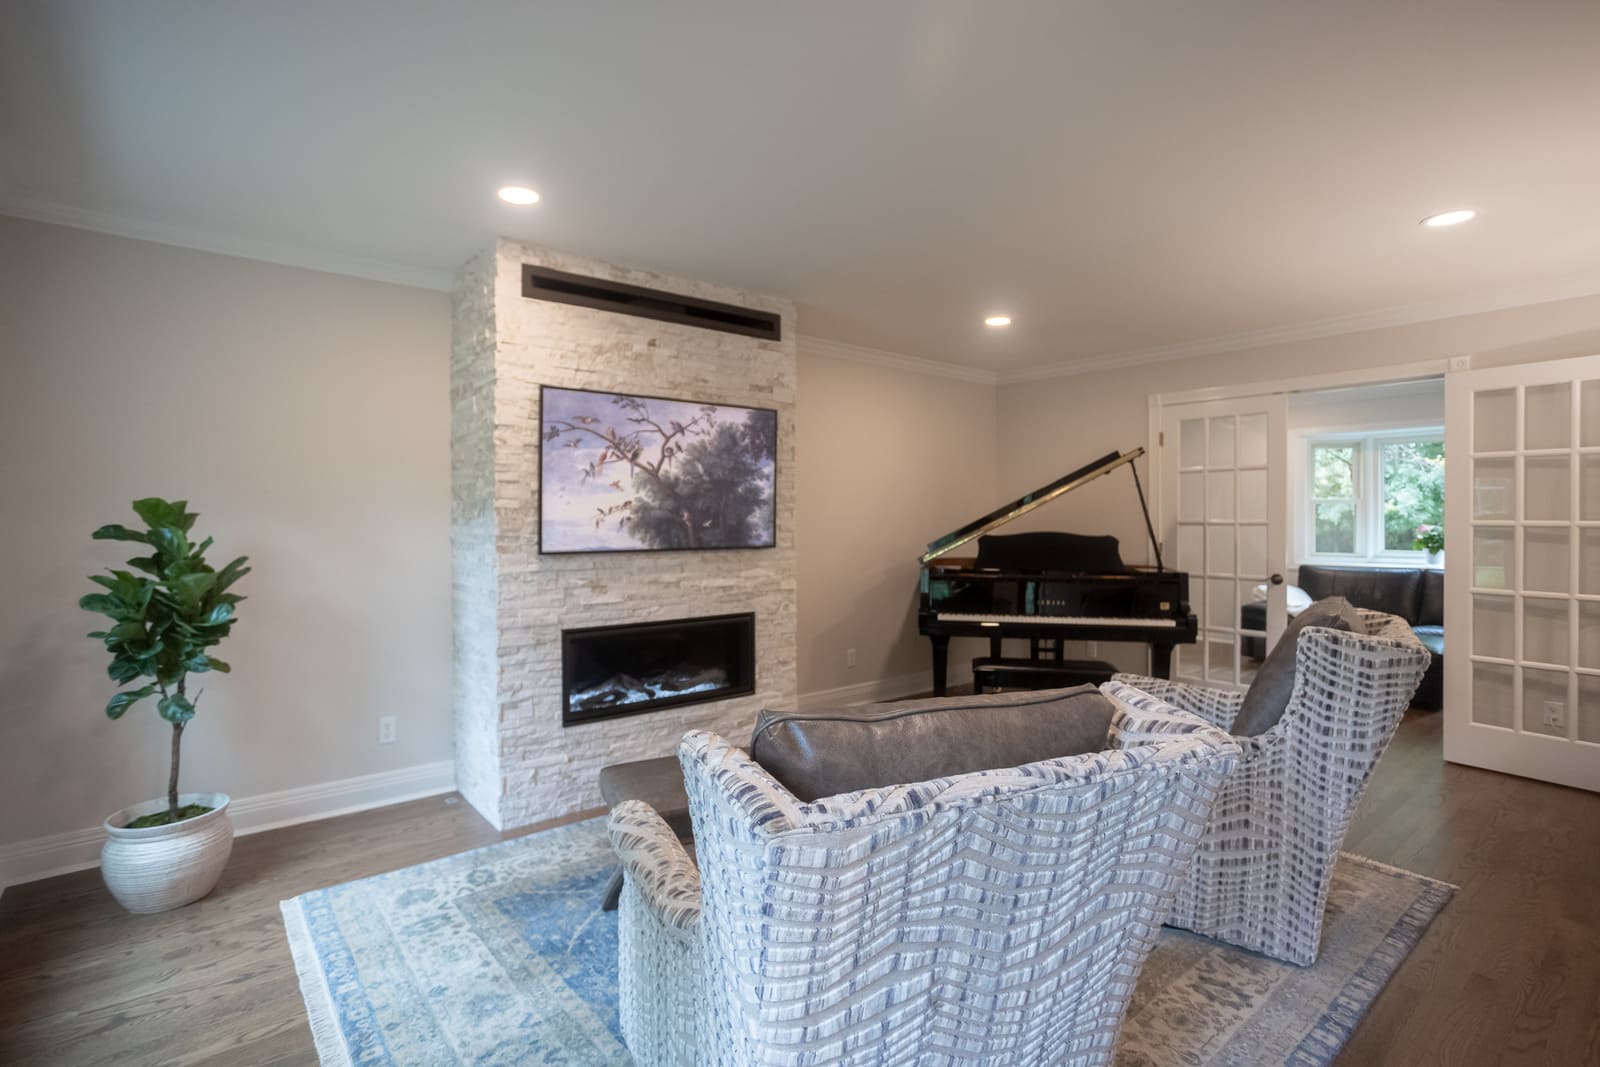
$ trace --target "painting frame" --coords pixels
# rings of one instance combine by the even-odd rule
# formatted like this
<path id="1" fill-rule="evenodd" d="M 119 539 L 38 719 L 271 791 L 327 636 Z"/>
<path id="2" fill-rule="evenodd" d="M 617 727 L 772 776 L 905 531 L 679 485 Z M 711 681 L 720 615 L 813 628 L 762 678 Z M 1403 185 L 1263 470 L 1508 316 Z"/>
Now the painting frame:
<path id="1" fill-rule="evenodd" d="M 553 555 L 757 550 L 777 547 L 779 411 L 774 408 L 630 392 L 541 384 L 539 394 L 538 447 L 538 554 Z M 716 452 L 700 451 L 694 468 L 705 471 L 707 456 L 731 456 L 747 477 L 736 484 L 735 495 L 743 502 L 757 489 L 760 502 L 747 511 L 737 506 L 717 519 L 693 522 L 687 509 L 679 509 L 677 522 L 663 518 L 673 510 L 652 499 L 677 460 L 702 446 Z M 580 521 L 593 527 L 592 535 L 579 532 Z M 622 498 L 604 496 L 607 489 L 624 494 Z M 619 431 L 616 422 L 633 424 Z"/>

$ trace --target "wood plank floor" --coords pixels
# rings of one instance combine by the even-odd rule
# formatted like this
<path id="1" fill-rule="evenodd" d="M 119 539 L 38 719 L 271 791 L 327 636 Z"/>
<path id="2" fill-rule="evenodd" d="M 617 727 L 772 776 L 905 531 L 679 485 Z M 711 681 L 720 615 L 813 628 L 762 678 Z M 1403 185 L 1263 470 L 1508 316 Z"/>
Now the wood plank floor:
<path id="1" fill-rule="evenodd" d="M 405 866 L 504 839 L 456 797 L 437 798 L 241 838 L 217 892 L 198 904 L 161 916 L 127 916 L 110 900 L 93 870 L 9 889 L 0 898 L 0 1065 L 309 1065 L 316 1061 L 278 911 L 278 901 L 310 889 Z M 1600 796 L 1441 763 L 1439 715 L 1411 713 L 1383 761 L 1346 844 L 1348 849 L 1459 884 L 1461 890 L 1377 1001 L 1338 1061 L 1340 1065 L 1600 1065 Z"/>

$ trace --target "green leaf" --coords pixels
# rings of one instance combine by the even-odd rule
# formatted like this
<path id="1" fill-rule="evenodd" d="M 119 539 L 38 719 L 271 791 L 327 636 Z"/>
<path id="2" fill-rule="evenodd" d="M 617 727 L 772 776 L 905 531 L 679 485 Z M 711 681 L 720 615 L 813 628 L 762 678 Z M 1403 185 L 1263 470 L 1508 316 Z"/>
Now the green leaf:
<path id="1" fill-rule="evenodd" d="M 110 699 L 106 707 L 107 717 L 113 720 L 119 719 L 129 707 L 156 692 L 156 687 L 148 685 L 139 689 L 117 693 Z"/>
<path id="2" fill-rule="evenodd" d="M 248 558 L 241 556 L 225 565 L 218 573 L 214 593 L 220 593 L 224 591 L 240 578 L 249 573 L 251 568 L 246 565 Z"/>
<path id="3" fill-rule="evenodd" d="M 230 603 L 218 603 L 199 620 L 199 624 L 205 626 L 214 626 L 226 622 L 234 616 L 234 605 Z"/>
<path id="4" fill-rule="evenodd" d="M 132 620 L 119 623 L 111 632 L 118 640 L 128 642 L 142 642 L 146 640 L 147 634 L 144 623 Z"/>
<path id="5" fill-rule="evenodd" d="M 160 559 L 156 556 L 132 558 L 128 562 L 129 566 L 157 577 L 161 576 Z"/>
<path id="6" fill-rule="evenodd" d="M 172 693 L 163 697 L 158 704 L 158 711 L 162 718 L 174 724 L 185 724 L 193 718 L 195 711 L 193 703 L 184 695 L 176 693 Z"/>
<path id="7" fill-rule="evenodd" d="M 169 502 L 157 496 L 134 501 L 132 507 L 136 514 L 150 527 L 172 527 L 180 530 L 184 529 L 183 523 L 185 502 Z"/>
<path id="8" fill-rule="evenodd" d="M 80 608 L 89 611 L 106 615 L 117 620 L 125 618 L 129 613 L 127 606 L 114 596 L 107 594 L 88 594 L 80 598 L 79 603 Z"/>
<path id="9" fill-rule="evenodd" d="M 146 671 L 140 664 L 129 658 L 119 655 L 113 658 L 107 669 L 108 676 L 118 685 L 122 685 L 144 675 Z"/>
<path id="10" fill-rule="evenodd" d="M 207 657 L 211 670 L 222 673 L 227 673 L 231 672 L 231 665 L 214 657 Z"/>
<path id="11" fill-rule="evenodd" d="M 191 552 L 191 558 L 198 559 L 211 547 L 214 542 L 213 538 L 208 536 L 198 545 L 193 548 Z"/>
<path id="12" fill-rule="evenodd" d="M 214 585 L 217 578 L 216 573 L 203 572 L 184 575 L 170 584 L 186 611 L 193 612 L 199 609 L 204 598 Z"/>
<path id="13" fill-rule="evenodd" d="M 95 540 L 110 540 L 148 543 L 148 538 L 145 533 L 129 529 L 121 524 L 110 524 L 99 527 L 91 536 Z"/>
<path id="14" fill-rule="evenodd" d="M 148 535 L 149 543 L 157 548 L 159 557 L 166 566 L 187 558 L 189 548 L 187 540 L 182 530 L 175 526 L 165 525 L 154 527 Z"/>

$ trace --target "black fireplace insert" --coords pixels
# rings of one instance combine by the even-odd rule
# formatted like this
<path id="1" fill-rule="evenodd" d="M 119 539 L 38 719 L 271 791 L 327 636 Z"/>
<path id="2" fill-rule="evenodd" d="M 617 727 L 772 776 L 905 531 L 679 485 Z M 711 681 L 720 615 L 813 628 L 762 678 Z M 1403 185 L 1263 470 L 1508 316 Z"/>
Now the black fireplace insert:
<path id="1" fill-rule="evenodd" d="M 565 726 L 749 694 L 755 691 L 754 613 L 742 613 L 624 625 L 570 629 L 562 631 L 563 693 L 562 722 Z"/>

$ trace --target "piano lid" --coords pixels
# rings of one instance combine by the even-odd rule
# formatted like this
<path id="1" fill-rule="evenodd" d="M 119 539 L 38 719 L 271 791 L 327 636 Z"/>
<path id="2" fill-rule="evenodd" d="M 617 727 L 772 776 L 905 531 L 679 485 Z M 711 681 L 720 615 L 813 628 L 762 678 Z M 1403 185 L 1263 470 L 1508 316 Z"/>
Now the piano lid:
<path id="1" fill-rule="evenodd" d="M 1143 447 L 1138 447 L 1124 453 L 1112 452 L 948 534 L 929 543 L 927 551 L 918 558 L 925 564 L 1077 488 L 1135 460 L 1146 453 Z"/>

